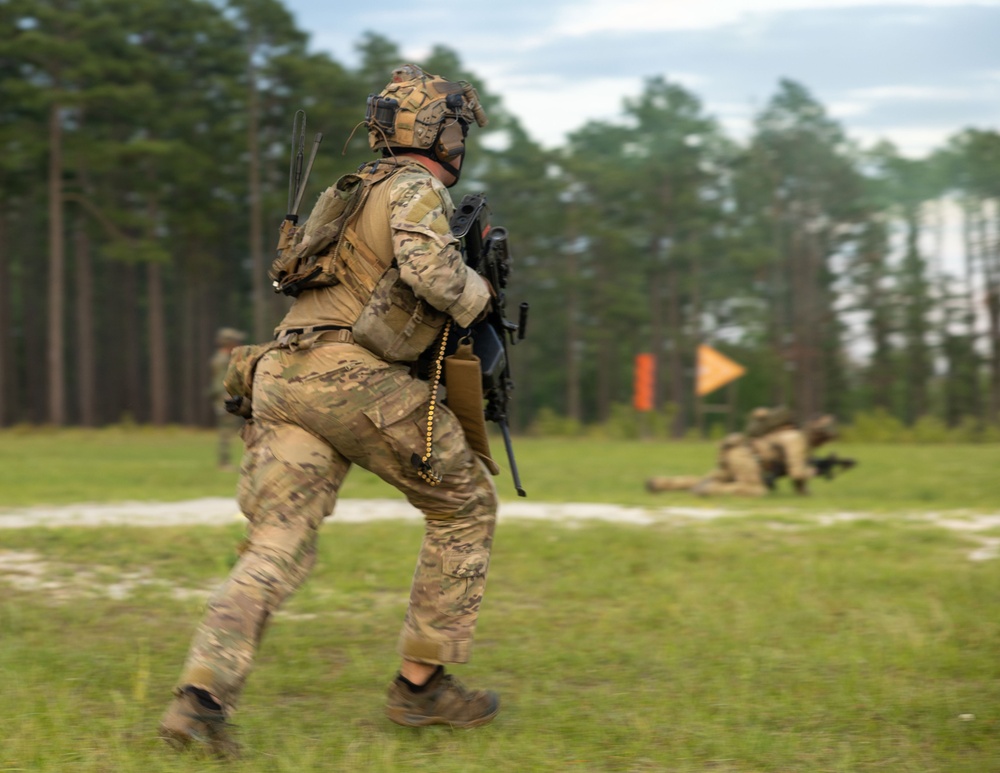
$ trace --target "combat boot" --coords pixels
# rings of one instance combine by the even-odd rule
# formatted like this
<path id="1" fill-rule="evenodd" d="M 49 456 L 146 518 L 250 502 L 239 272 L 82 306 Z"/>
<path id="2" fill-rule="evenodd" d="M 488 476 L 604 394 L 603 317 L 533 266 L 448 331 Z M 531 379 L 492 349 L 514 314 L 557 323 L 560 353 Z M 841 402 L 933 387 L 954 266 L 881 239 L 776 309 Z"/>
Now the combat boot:
<path id="1" fill-rule="evenodd" d="M 470 728 L 489 723 L 499 711 L 499 698 L 495 692 L 482 690 L 468 690 L 453 676 L 445 673 L 443 667 L 439 667 L 427 682 L 415 691 L 399 675 L 389 687 L 386 714 L 391 721 L 404 726 L 415 727 L 443 724 L 456 728 Z"/>
<path id="2" fill-rule="evenodd" d="M 231 738 L 224 710 L 211 697 L 206 691 L 189 686 L 175 690 L 175 697 L 162 718 L 159 728 L 159 736 L 175 749 L 182 750 L 194 744 L 199 745 L 218 757 L 233 759 L 239 757 L 240 749 L 238 743 Z"/>

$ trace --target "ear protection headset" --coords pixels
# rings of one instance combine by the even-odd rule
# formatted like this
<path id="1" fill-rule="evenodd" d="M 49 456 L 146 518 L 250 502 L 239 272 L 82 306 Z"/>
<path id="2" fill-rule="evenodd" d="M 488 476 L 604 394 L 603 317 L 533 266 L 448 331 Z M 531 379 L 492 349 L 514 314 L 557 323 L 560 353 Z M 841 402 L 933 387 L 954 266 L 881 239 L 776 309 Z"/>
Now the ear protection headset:
<path id="1" fill-rule="evenodd" d="M 455 119 L 445 123 L 434 144 L 434 157 L 444 165 L 454 161 L 465 153 L 465 140 L 468 133 L 468 124 L 460 119 Z"/>

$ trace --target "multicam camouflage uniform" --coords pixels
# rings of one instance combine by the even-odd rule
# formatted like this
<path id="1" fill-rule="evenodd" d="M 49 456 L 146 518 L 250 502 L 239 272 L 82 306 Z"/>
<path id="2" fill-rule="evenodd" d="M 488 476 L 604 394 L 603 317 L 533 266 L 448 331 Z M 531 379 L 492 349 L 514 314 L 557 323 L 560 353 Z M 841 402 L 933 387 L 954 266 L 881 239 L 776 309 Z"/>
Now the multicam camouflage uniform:
<path id="1" fill-rule="evenodd" d="M 250 523 L 245 548 L 227 580 L 211 600 L 196 634 L 179 685 L 207 691 L 229 714 L 239 699 L 268 618 L 306 578 L 315 560 L 318 529 L 333 509 L 342 483 L 352 463 L 359 464 L 398 488 L 425 517 L 426 527 L 398 649 L 404 659 L 430 665 L 467 662 L 487 575 L 497 509 L 496 489 L 482 461 L 472 452 L 454 415 L 438 402 L 435 407 L 432 466 L 443 477 L 436 487 L 420 477 L 411 457 L 424 451 L 430 395 L 429 383 L 413 377 L 409 365 L 388 363 L 353 342 L 350 328 L 364 304 L 343 278 L 340 284 L 301 293 L 275 332 L 285 343 L 260 359 L 253 384 L 253 416 L 244 429 L 245 451 L 238 494 L 240 506 Z M 420 164 L 400 159 L 400 171 L 374 187 L 355 225 L 358 236 L 377 254 L 394 253 L 403 280 L 428 305 L 467 327 L 485 307 L 489 291 L 484 281 L 464 264 L 447 225 L 454 208 L 446 188 Z M 356 257 L 348 246 L 343 258 L 346 265 Z M 344 329 L 307 332 L 317 325 Z"/>
<path id="2" fill-rule="evenodd" d="M 807 494 L 809 480 L 817 474 L 809 460 L 811 452 L 837 436 L 833 416 L 823 416 L 806 424 L 805 428 L 798 427 L 784 409 L 773 409 L 770 429 L 750 441 L 765 473 L 773 481 L 785 476 L 791 480 L 796 491 Z"/>
<path id="3" fill-rule="evenodd" d="M 217 460 L 220 468 L 227 469 L 231 467 L 231 446 L 243 425 L 243 419 L 226 411 L 224 403 L 227 395 L 223 387 L 223 382 L 230 360 L 232 349 L 245 340 L 245 335 L 240 331 L 229 328 L 223 328 L 217 333 L 216 342 L 218 348 L 209 362 L 210 378 L 208 393 L 211 401 L 217 433 Z"/>
<path id="4" fill-rule="evenodd" d="M 725 437 L 721 444 L 716 468 L 706 476 L 688 476 L 654 477 L 647 480 L 646 487 L 649 492 L 678 491 L 688 491 L 705 496 L 718 495 L 761 496 L 768 491 L 763 479 L 761 467 L 746 437 L 738 432 Z"/>

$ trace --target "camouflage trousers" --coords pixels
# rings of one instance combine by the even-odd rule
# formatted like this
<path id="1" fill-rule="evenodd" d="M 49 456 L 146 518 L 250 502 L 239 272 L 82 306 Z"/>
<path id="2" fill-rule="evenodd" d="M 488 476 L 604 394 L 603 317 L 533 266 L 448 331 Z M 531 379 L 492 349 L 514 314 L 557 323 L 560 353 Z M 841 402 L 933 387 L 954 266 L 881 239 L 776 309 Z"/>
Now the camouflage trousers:
<path id="1" fill-rule="evenodd" d="M 745 444 L 724 448 L 720 453 L 716 468 L 706 476 L 699 477 L 691 476 L 655 477 L 647 480 L 647 489 L 653 492 L 684 490 L 707 496 L 716 495 L 761 496 L 767 493 L 760 464 L 750 449 Z"/>
<path id="2" fill-rule="evenodd" d="M 397 488 L 425 515 L 425 528 L 399 644 L 401 657 L 428 664 L 460 663 L 468 661 L 487 574 L 498 505 L 495 487 L 483 463 L 470 449 L 457 419 L 445 406 L 436 406 L 432 464 L 443 480 L 435 487 L 420 478 L 410 458 L 424 454 L 429 385 L 410 376 L 407 367 L 385 363 L 361 347 L 333 342 L 298 351 L 275 350 L 259 361 L 253 387 L 253 418 L 242 431 L 246 444 L 237 499 L 249 523 L 245 548 L 226 581 L 213 596 L 194 637 L 179 683 L 207 690 L 230 711 L 238 701 L 269 617 L 305 580 L 315 560 L 319 527 L 333 510 L 337 493 L 352 463 L 360 464 Z"/>
<path id="3" fill-rule="evenodd" d="M 217 459 L 219 467 L 228 467 L 231 463 L 231 450 L 232 442 L 239 434 L 244 422 L 241 417 L 231 414 L 222 407 L 214 407 L 217 439 Z"/>

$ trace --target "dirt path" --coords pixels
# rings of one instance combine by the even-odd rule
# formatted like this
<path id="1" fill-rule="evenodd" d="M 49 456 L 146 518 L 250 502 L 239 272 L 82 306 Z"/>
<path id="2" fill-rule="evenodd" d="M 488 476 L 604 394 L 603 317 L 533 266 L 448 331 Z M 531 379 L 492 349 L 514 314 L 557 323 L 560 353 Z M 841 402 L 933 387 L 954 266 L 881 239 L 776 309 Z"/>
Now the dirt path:
<path id="1" fill-rule="evenodd" d="M 236 502 L 230 498 L 218 497 L 166 503 L 160 502 L 130 502 L 115 504 L 81 504 L 52 507 L 37 507 L 18 509 L 0 509 L 0 529 L 7 528 L 120 525 L 144 526 L 219 525 L 241 518 Z M 646 525 L 672 518 L 711 519 L 740 513 L 720 509 L 672 507 L 650 510 L 642 508 L 600 504 L 504 502 L 501 507 L 501 518 L 555 521 L 597 521 Z M 404 501 L 385 499 L 368 500 L 344 499 L 337 503 L 333 522 L 356 523 L 395 519 L 420 519 L 420 513 Z"/>
<path id="2" fill-rule="evenodd" d="M 188 525 L 224 525 L 243 519 L 233 498 L 206 498 L 179 502 L 133 502 L 114 504 L 84 504 L 0 510 L 0 530 L 13 528 L 121 525 L 153 527 Z M 144 568 L 118 577 L 110 585 L 102 578 L 116 575 L 111 568 L 96 566 L 68 566 L 50 562 L 41 553 L 3 550 L 0 546 L 0 585 L 10 585 L 25 590 L 45 591 L 57 599 L 70 600 L 88 594 L 124 598 L 140 586 L 165 585 L 179 598 L 207 598 L 211 588 L 180 588 L 157 578 Z M 541 503 L 514 501 L 501 503 L 500 520 L 530 520 L 566 523 L 573 526 L 596 521 L 641 526 L 666 523 L 681 525 L 721 518 L 739 518 L 760 513 L 704 507 L 666 507 L 650 509 L 591 503 Z M 902 523 L 931 524 L 953 531 L 965 533 L 969 539 L 968 561 L 1000 560 L 1000 537 L 992 536 L 1000 526 L 1000 513 L 990 514 L 954 511 L 943 513 L 926 512 L 893 514 L 892 518 Z M 402 500 L 368 500 L 344 499 L 338 503 L 335 515 L 327 524 L 359 523 L 395 519 L 418 521 L 421 514 Z M 801 526 L 775 522 L 773 528 L 821 528 L 844 522 L 884 517 L 874 513 L 801 514 Z M 66 575 L 73 578 L 72 584 L 65 581 Z"/>
<path id="3" fill-rule="evenodd" d="M 237 504 L 233 498 L 220 497 L 173 502 L 130 502 L 114 504 L 84 504 L 16 509 L 0 508 L 0 529 L 9 528 L 120 525 L 144 526 L 221 525 L 241 518 Z M 725 509 L 721 507 L 676 507 L 646 508 L 594 503 L 547 503 L 506 501 L 501 504 L 500 519 L 578 522 L 596 521 L 623 524 L 646 525 L 668 522 L 679 523 L 752 516 L 759 516 L 760 512 Z M 403 500 L 381 499 L 342 499 L 337 505 L 334 517 L 327 523 L 358 523 L 395 519 L 418 520 L 420 513 Z M 950 530 L 971 533 L 1000 529 L 1000 513 L 980 513 L 969 511 L 900 513 L 891 515 L 894 520 L 931 523 Z M 803 520 L 822 526 L 848 521 L 884 518 L 878 514 L 858 512 L 802 514 Z M 781 511 L 783 516 L 795 511 Z M 983 542 L 992 539 L 983 535 Z"/>

